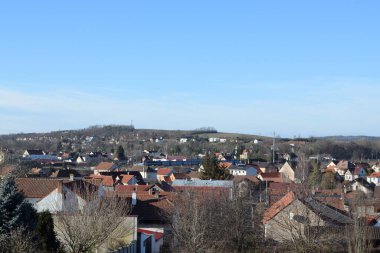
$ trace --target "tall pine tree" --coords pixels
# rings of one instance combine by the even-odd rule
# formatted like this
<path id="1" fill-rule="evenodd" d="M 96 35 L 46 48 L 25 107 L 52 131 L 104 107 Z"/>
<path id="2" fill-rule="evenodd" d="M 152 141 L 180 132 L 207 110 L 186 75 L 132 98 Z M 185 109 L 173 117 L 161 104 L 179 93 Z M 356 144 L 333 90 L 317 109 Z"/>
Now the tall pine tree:
<path id="1" fill-rule="evenodd" d="M 115 157 L 119 160 L 124 160 L 126 159 L 125 155 L 125 151 L 123 147 L 120 145 L 119 145 L 116 151 Z"/>
<path id="2" fill-rule="evenodd" d="M 0 184 L 0 233 L 7 233 L 20 227 L 24 227 L 31 230 L 34 224 L 35 216 L 35 211 L 31 205 L 25 200 L 22 194 L 18 191 L 13 176 L 6 176 Z"/>
<path id="3" fill-rule="evenodd" d="M 60 248 L 60 246 L 58 239 L 57 241 L 56 235 L 54 229 L 54 225 L 52 216 L 50 212 L 49 211 L 46 211 L 39 213 L 38 216 L 36 228 L 36 233 L 38 236 L 39 240 L 39 246 L 41 253 L 58 252 Z"/>

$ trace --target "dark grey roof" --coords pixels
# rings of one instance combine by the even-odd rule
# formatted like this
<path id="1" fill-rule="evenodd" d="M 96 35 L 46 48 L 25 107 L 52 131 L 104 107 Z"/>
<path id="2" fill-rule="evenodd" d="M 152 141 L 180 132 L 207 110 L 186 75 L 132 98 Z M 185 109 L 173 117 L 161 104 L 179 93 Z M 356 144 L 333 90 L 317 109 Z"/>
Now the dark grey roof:
<path id="1" fill-rule="evenodd" d="M 232 188 L 233 186 L 233 181 L 231 180 L 174 180 L 172 184 L 172 186 L 187 186 L 210 187 L 221 187 Z"/>
<path id="2" fill-rule="evenodd" d="M 332 223 L 338 225 L 343 225 L 350 224 L 353 220 L 345 214 L 340 210 L 329 206 L 322 203 L 318 200 L 315 199 L 311 197 L 308 198 L 307 198 L 303 201 L 306 206 L 307 206 L 314 212 L 327 222 Z"/>
<path id="3" fill-rule="evenodd" d="M 44 155 L 43 151 L 41 150 L 27 149 L 29 150 L 25 150 L 27 151 L 29 155 Z"/>

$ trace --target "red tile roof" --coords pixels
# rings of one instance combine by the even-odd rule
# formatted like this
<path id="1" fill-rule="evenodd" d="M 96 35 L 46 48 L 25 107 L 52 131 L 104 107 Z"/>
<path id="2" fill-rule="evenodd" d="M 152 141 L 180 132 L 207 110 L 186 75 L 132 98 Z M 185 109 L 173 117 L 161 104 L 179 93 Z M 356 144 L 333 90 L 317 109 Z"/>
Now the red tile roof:
<path id="1" fill-rule="evenodd" d="M 368 177 L 375 178 L 379 178 L 380 176 L 380 172 L 374 172 Z"/>
<path id="2" fill-rule="evenodd" d="M 277 172 L 269 172 L 267 173 L 262 173 L 260 174 L 264 181 L 283 182 L 283 178 L 281 177 L 281 173 Z"/>
<path id="3" fill-rule="evenodd" d="M 255 183 L 258 183 L 262 181 L 260 180 L 255 176 L 234 176 L 233 181 L 237 183 L 238 183 L 246 179 Z"/>
<path id="4" fill-rule="evenodd" d="M 225 169 L 230 168 L 228 167 L 232 166 L 232 163 L 228 162 L 220 162 L 219 165 L 220 168 Z"/>
<path id="5" fill-rule="evenodd" d="M 115 182 L 114 181 L 112 177 L 113 176 L 99 175 L 91 175 L 85 178 L 88 179 L 101 179 L 102 181 L 102 185 L 106 187 L 113 187 Z"/>
<path id="6" fill-rule="evenodd" d="M 326 167 L 327 168 L 323 171 L 325 172 L 330 171 L 334 173 L 336 172 L 335 167 L 336 166 L 330 166 Z"/>
<path id="7" fill-rule="evenodd" d="M 138 230 L 137 228 L 137 232 L 146 234 L 150 235 L 154 235 L 155 240 L 157 241 L 162 238 L 163 238 L 164 234 L 164 233 L 159 232 L 155 231 L 152 231 L 144 229 L 139 228 Z"/>
<path id="8" fill-rule="evenodd" d="M 292 192 L 290 192 L 285 195 L 285 196 L 275 203 L 264 212 L 263 219 L 263 223 L 265 224 L 268 222 L 273 218 L 281 211 L 286 207 L 289 205 L 296 199 L 294 193 Z"/>
<path id="9" fill-rule="evenodd" d="M 153 187 L 153 185 L 117 185 L 115 190 L 119 192 L 134 192 L 132 191 L 139 192 L 143 192 L 147 191 Z"/>
<path id="10" fill-rule="evenodd" d="M 191 171 L 191 172 L 187 174 L 190 178 L 201 178 L 202 173 L 201 173 L 197 171 Z"/>
<path id="11" fill-rule="evenodd" d="M 128 184 L 128 182 L 134 178 L 134 175 L 122 175 L 121 174 L 122 178 L 121 180 L 123 184 Z"/>
<path id="12" fill-rule="evenodd" d="M 111 162 L 101 162 L 94 168 L 97 170 L 111 170 L 112 168 L 115 164 Z"/>
<path id="13" fill-rule="evenodd" d="M 63 180 L 52 179 L 44 178 L 16 178 L 15 180 L 18 190 L 24 194 L 25 198 L 42 198 L 46 196 L 52 192 L 54 190 L 58 188 L 59 184 L 63 184 Z"/>
<path id="14" fill-rule="evenodd" d="M 159 170 L 158 168 L 157 175 L 164 175 L 166 176 L 171 174 L 172 173 L 172 169 L 170 168 L 160 168 Z"/>

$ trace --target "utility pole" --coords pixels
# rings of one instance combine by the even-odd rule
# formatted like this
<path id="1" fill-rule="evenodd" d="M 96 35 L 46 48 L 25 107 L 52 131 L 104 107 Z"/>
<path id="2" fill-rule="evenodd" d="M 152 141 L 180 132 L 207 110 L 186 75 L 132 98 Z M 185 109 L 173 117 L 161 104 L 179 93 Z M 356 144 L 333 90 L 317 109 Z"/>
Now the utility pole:
<path id="1" fill-rule="evenodd" d="M 272 160 L 273 164 L 275 164 L 275 132 L 273 132 L 273 160 L 272 158 L 273 162 Z"/>

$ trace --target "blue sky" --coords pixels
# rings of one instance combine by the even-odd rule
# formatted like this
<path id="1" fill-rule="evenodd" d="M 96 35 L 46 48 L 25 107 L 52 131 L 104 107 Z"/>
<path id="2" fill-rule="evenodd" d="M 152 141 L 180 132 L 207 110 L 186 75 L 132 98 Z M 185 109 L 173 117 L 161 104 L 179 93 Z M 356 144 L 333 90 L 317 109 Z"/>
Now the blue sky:
<path id="1" fill-rule="evenodd" d="M 132 119 L 136 128 L 185 129 L 212 126 L 221 131 L 271 135 L 274 130 L 281 136 L 364 135 L 379 136 L 377 111 L 380 105 L 380 49 L 379 17 L 380 2 L 375 0 L 329 0 L 307 1 L 301 0 L 227 1 L 41 1 L 9 1 L 0 3 L 0 122 L 0 133 L 33 132 L 82 128 L 96 124 L 129 124 Z"/>

